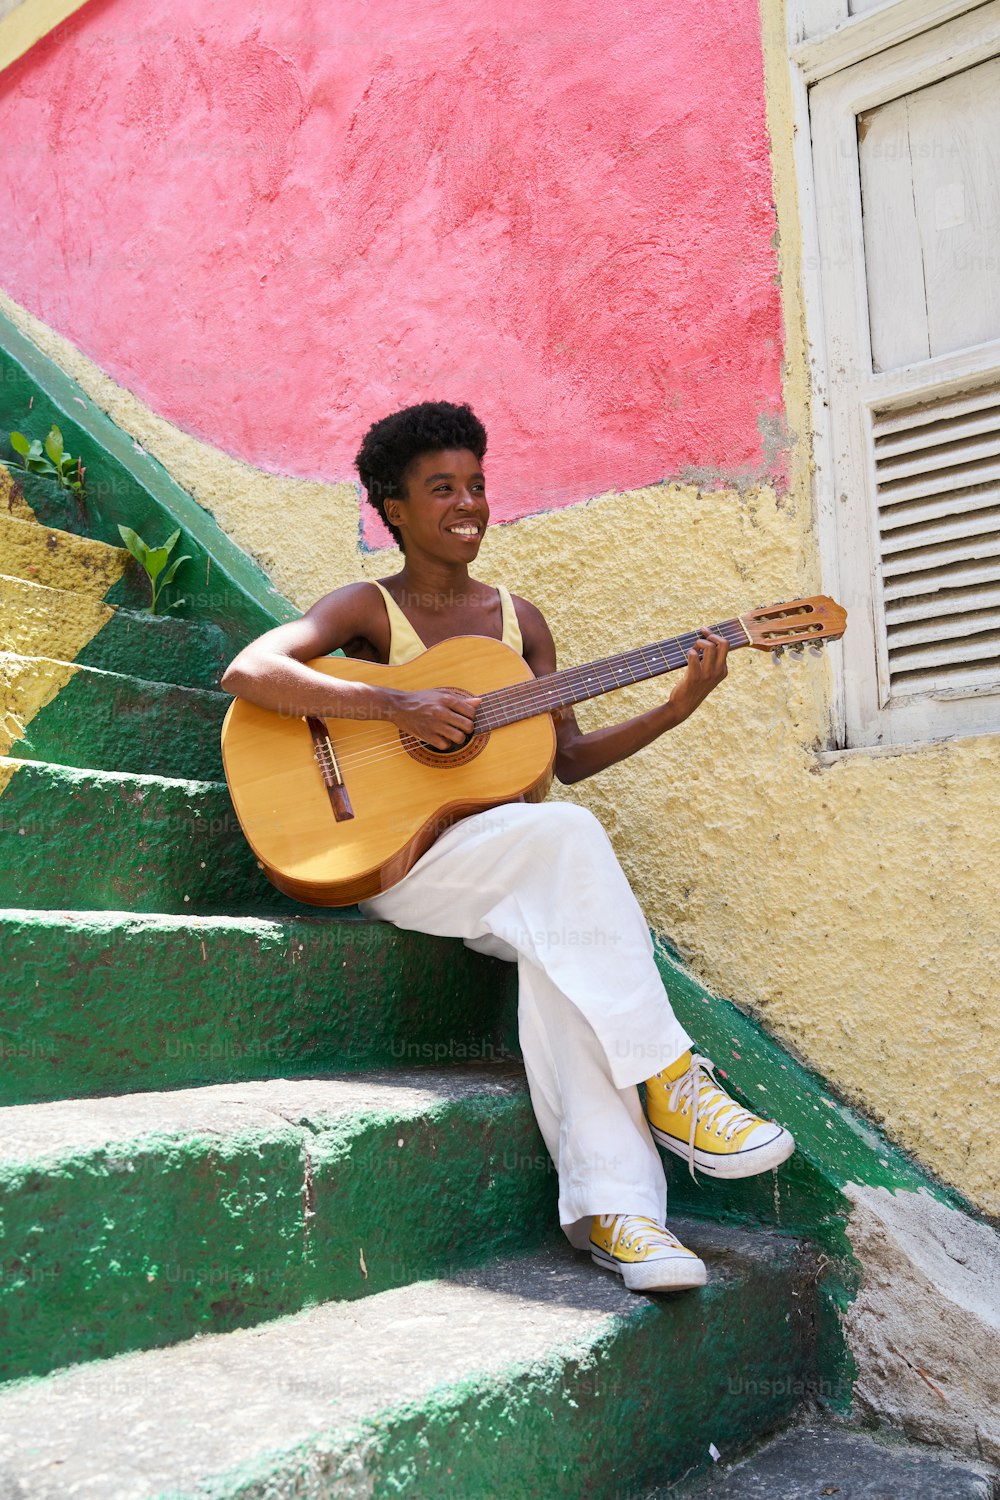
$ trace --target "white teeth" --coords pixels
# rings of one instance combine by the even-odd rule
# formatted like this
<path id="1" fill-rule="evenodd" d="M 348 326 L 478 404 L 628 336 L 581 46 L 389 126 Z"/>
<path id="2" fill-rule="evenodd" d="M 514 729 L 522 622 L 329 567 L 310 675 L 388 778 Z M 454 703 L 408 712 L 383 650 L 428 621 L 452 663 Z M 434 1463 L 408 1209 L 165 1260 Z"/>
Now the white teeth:
<path id="1" fill-rule="evenodd" d="M 452 526 L 449 530 L 456 534 L 474 536 L 479 534 L 479 530 L 478 526 Z"/>

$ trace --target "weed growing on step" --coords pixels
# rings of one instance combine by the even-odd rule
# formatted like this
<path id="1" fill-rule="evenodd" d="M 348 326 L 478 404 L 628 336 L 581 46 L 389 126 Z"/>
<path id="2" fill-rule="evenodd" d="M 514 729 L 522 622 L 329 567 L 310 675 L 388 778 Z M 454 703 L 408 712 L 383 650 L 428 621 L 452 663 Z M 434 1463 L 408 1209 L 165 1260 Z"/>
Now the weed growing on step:
<path id="1" fill-rule="evenodd" d="M 171 583 L 180 566 L 191 559 L 189 554 L 176 559 L 167 567 L 168 559 L 181 534 L 178 528 L 161 547 L 152 548 L 131 528 L 119 524 L 118 529 L 127 549 L 144 569 L 150 582 L 151 600 L 148 611 L 151 615 L 156 613 L 162 591 Z M 181 598 L 164 607 L 164 611 L 178 607 L 187 601 Z"/>
<path id="2" fill-rule="evenodd" d="M 81 459 L 66 452 L 60 428 L 53 423 L 45 439 L 31 440 L 18 431 L 10 432 L 10 445 L 19 458 L 11 461 L 11 466 L 26 472 L 56 479 L 62 488 L 71 492 L 79 502 L 85 501 L 85 470 Z"/>

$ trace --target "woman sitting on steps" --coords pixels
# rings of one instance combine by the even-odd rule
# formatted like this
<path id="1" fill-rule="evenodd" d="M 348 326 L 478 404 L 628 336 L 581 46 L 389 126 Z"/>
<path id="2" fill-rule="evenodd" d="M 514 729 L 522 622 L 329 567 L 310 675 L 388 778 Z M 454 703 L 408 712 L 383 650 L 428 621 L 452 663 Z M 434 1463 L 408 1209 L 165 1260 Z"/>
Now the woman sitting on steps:
<path id="1" fill-rule="evenodd" d="M 451 825 L 398 883 L 361 905 L 365 913 L 407 929 L 463 939 L 469 947 L 518 963 L 519 1035 L 533 1109 L 558 1173 L 560 1222 L 571 1242 L 638 1292 L 703 1286 L 707 1268 L 666 1227 L 666 1183 L 655 1141 L 710 1177 L 738 1178 L 769 1170 L 790 1157 L 795 1145 L 789 1132 L 752 1114 L 729 1097 L 675 1016 L 656 967 L 648 927 L 600 823 L 581 806 L 518 801 L 469 816 Z M 469 576 L 490 520 L 483 468 L 487 432 L 468 407 L 430 401 L 392 414 L 369 428 L 356 461 L 368 497 L 404 552 L 402 570 L 377 582 L 352 583 L 325 596 L 300 619 L 270 631 L 240 652 L 223 677 L 223 688 L 266 709 L 306 716 L 384 719 L 440 751 L 469 737 L 478 700 L 446 688 L 409 692 L 330 678 L 304 664 L 341 648 L 347 656 L 396 665 L 452 636 L 493 636 L 521 653 L 536 676 L 556 671 L 555 644 L 537 607 Z M 630 756 L 689 717 L 726 676 L 727 642 L 706 630 L 665 704 L 611 727 L 583 734 L 571 709 L 557 711 L 555 775 L 564 783 L 577 782 Z M 646 1115 L 635 1086 L 646 1081 Z"/>

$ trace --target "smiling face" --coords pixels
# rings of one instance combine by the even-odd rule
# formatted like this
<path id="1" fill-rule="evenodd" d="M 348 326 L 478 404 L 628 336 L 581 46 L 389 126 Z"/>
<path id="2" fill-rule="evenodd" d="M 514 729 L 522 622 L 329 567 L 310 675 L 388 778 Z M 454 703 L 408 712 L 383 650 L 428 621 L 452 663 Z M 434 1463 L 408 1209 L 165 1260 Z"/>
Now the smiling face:
<path id="1" fill-rule="evenodd" d="M 470 449 L 428 451 L 411 461 L 404 475 L 405 500 L 387 499 L 385 503 L 386 516 L 400 531 L 408 560 L 419 553 L 451 561 L 469 563 L 475 559 L 489 520 L 484 477 L 480 461 Z"/>

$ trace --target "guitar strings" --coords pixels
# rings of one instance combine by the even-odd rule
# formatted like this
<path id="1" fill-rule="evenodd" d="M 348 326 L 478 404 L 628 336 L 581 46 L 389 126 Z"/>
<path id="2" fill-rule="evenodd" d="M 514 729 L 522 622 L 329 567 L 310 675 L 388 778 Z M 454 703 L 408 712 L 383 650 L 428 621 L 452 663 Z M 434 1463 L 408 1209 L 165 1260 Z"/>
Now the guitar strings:
<path id="1" fill-rule="evenodd" d="M 646 680 L 663 672 L 663 662 L 657 662 L 655 670 L 637 678 L 628 667 L 630 678 L 623 682 L 609 665 L 610 659 L 554 674 L 560 681 L 545 689 L 543 677 L 525 683 L 513 684 L 483 696 L 485 700 L 494 699 L 494 707 L 477 711 L 477 734 L 550 711 L 552 707 L 567 706 L 562 699 L 561 686 L 575 676 L 580 678 L 580 685 L 598 684 L 598 694 Z M 357 764 L 371 752 L 384 749 L 382 745 L 338 754 L 338 761 Z M 642 655 L 646 668 L 645 653 L 654 649 L 665 655 L 662 648 L 677 642 L 662 642 L 653 647 L 639 648 L 633 655 Z M 334 748 L 367 736 L 371 731 L 361 731 L 339 739 Z M 530 712 L 509 717 L 509 708 L 517 709 L 530 705 Z M 400 740 L 408 739 L 415 745 L 422 744 L 418 737 L 400 732 Z M 683 655 L 681 660 L 669 663 L 668 670 L 675 670 L 687 662 Z M 582 701 L 574 694 L 568 702 Z"/>
<path id="2" fill-rule="evenodd" d="M 522 683 L 511 684 L 482 695 L 483 700 L 503 698 L 504 703 L 516 707 L 527 701 L 543 703 L 542 709 L 532 709 L 532 715 L 520 715 L 521 719 L 567 704 L 557 704 L 551 695 L 556 690 L 555 679 L 567 684 L 574 679 L 580 679 L 581 685 L 587 684 L 587 672 L 599 685 L 599 694 L 616 688 L 628 686 L 686 665 L 686 651 L 702 638 L 699 631 L 689 631 L 681 635 L 576 667 L 563 669 L 549 675 L 553 680 L 552 686 L 540 693 L 545 677 L 531 679 Z M 722 634 L 731 648 L 747 645 L 740 619 L 734 618 L 708 628 Z M 681 649 L 681 660 L 669 662 L 666 668 L 659 661 L 651 671 L 645 654 L 656 651 L 665 658 L 668 649 L 675 646 Z M 364 729 L 339 736 L 337 745 L 341 746 L 368 737 L 369 731 Z M 488 721 L 490 709 L 481 721 L 485 729 L 498 728 L 509 722 L 519 722 L 501 716 Z M 646 671 L 639 678 L 632 672 L 629 658 L 641 658 Z M 620 680 L 614 675 L 617 663 L 630 674 L 626 680 Z M 338 715 L 314 715 L 324 720 L 328 718 L 337 719 Z M 738 637 L 725 634 L 729 630 L 740 632 Z M 582 700 L 574 696 L 568 700 L 569 704 Z M 367 720 L 367 724 L 385 722 L 381 720 Z M 613 673 L 611 678 L 600 675 Z"/>
<path id="3" fill-rule="evenodd" d="M 546 690 L 539 691 L 546 679 L 540 678 L 521 684 L 514 684 L 483 697 L 503 700 L 503 706 L 497 705 L 496 710 L 477 713 L 478 734 L 537 716 L 555 707 L 566 706 L 555 683 Z M 339 740 L 334 746 L 340 764 L 357 766 L 381 759 L 389 754 L 406 753 L 407 742 L 414 747 L 424 744 L 418 737 L 400 732 L 399 742 L 379 743 L 353 751 L 338 750 L 345 742 L 367 737 L 372 731 L 360 731 Z M 609 677 L 608 658 L 601 662 L 555 674 L 563 682 L 593 669 L 590 681 L 598 683 L 600 693 L 640 681 L 649 680 L 649 676 L 662 675 L 663 663 L 657 663 L 657 670 L 639 678 L 630 674 L 630 681 L 623 682 L 613 675 Z M 654 649 L 662 652 L 662 647 L 680 642 L 676 639 L 640 649 L 630 654 L 644 657 L 647 651 Z M 511 718 L 506 710 L 530 705 L 530 712 Z M 681 660 L 669 663 L 669 670 L 674 670 L 687 663 L 683 655 Z M 747 644 L 742 641 L 729 643 L 735 646 Z M 568 702 L 582 701 L 574 696 Z M 386 721 L 369 721 L 380 725 Z M 696 635 L 692 635 L 692 640 L 701 639 Z"/>
<path id="4" fill-rule="evenodd" d="M 686 665 L 686 650 L 701 638 L 698 632 L 688 632 L 679 637 L 670 638 L 590 663 L 548 674 L 553 680 L 552 686 L 544 691 L 540 691 L 547 678 L 533 678 L 525 682 L 511 684 L 479 696 L 486 700 L 500 700 L 515 707 L 524 702 L 545 702 L 548 694 L 548 707 L 554 704 L 551 694 L 557 690 L 555 679 L 567 684 L 574 680 L 585 686 L 590 680 L 598 683 L 600 693 L 620 687 L 628 686 Z M 723 634 L 732 649 L 746 644 L 739 621 L 731 620 L 710 628 Z M 665 669 L 661 659 L 651 670 L 646 655 L 655 651 L 665 658 L 669 648 L 676 646 L 683 652 L 679 660 L 669 661 Z M 637 678 L 629 663 L 629 658 L 641 658 L 645 671 Z M 340 737 L 341 745 L 364 736 L 365 730 Z M 620 680 L 616 675 L 616 663 L 629 673 L 628 679 Z M 497 718 L 485 727 L 495 728 L 510 720 Z M 724 635 L 727 629 L 738 629 L 742 632 L 738 638 Z M 318 716 L 337 719 L 337 714 Z M 569 702 L 582 701 L 574 696 Z"/>
<path id="5" fill-rule="evenodd" d="M 656 651 L 665 659 L 668 647 L 675 646 L 681 650 L 680 660 L 669 662 L 666 670 L 676 670 L 687 663 L 686 648 L 681 643 L 688 638 L 693 643 L 703 638 L 695 631 L 620 655 L 553 674 L 561 682 L 545 689 L 545 677 L 495 690 L 483 698 L 503 699 L 503 705 L 477 714 L 477 734 L 503 727 L 568 704 L 559 701 L 562 686 L 579 677 L 583 686 L 589 683 L 585 673 L 591 674 L 589 681 L 598 683 L 598 694 L 645 680 L 665 672 L 662 662 L 657 663 L 656 670 L 636 678 L 624 657 L 640 658 L 647 668 L 646 652 Z M 399 738 L 344 752 L 341 747 L 348 742 L 368 737 L 372 731 L 368 728 L 331 742 L 341 768 L 367 766 L 425 744 L 416 736 L 399 732 Z M 611 661 L 618 661 L 630 671 L 630 680 L 623 682 L 616 676 Z M 531 712 L 511 719 L 505 709 L 531 706 Z M 746 645 L 746 640 L 735 641 L 726 637 L 731 647 Z M 368 721 L 375 725 L 384 725 L 386 720 Z M 574 696 L 569 699 L 570 704 L 581 700 Z M 738 624 L 725 621 L 725 626 Z M 725 627 L 712 627 L 718 632 Z M 435 752 L 447 756 L 447 751 Z"/>

